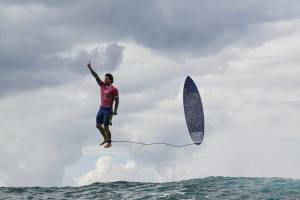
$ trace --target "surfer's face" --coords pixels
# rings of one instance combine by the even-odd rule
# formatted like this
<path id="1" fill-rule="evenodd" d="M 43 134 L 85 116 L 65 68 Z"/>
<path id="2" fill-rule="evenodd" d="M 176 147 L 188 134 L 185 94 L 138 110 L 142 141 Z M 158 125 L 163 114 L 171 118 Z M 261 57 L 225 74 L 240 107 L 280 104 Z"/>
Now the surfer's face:
<path id="1" fill-rule="evenodd" d="M 105 84 L 108 85 L 112 84 L 112 81 L 108 78 L 110 77 L 105 76 Z"/>

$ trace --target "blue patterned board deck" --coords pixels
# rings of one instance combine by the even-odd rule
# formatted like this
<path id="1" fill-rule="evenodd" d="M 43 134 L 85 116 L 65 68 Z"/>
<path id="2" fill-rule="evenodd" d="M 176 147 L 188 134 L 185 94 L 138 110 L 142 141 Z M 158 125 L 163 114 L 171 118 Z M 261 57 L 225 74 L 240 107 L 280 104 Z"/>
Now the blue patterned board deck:
<path id="1" fill-rule="evenodd" d="M 196 85 L 192 79 L 188 76 L 185 81 L 184 85 L 183 94 L 183 102 L 186 121 L 189 133 L 194 143 L 197 145 L 201 144 L 204 136 L 204 116 L 202 103 L 200 95 Z"/>

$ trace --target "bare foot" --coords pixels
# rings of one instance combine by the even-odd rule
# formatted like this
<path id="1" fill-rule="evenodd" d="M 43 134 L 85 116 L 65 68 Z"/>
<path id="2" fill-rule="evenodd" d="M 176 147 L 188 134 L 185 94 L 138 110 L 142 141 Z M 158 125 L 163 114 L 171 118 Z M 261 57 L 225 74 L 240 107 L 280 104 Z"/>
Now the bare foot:
<path id="1" fill-rule="evenodd" d="M 111 143 L 107 143 L 104 147 L 105 148 L 110 148 L 111 147 Z"/>
<path id="2" fill-rule="evenodd" d="M 106 143 L 108 142 L 105 140 L 103 142 L 98 145 L 101 146 Z"/>

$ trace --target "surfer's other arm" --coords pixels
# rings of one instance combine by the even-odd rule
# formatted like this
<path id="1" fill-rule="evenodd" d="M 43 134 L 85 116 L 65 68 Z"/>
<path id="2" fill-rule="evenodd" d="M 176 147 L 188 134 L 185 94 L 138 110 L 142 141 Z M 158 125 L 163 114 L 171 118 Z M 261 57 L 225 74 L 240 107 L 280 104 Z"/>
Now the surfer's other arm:
<path id="1" fill-rule="evenodd" d="M 117 113 L 119 102 L 119 97 L 117 97 L 116 99 L 115 97 L 114 104 L 114 110 L 113 114 L 116 115 L 117 115 Z"/>
<path id="2" fill-rule="evenodd" d="M 87 65 L 87 66 L 89 69 L 91 73 L 94 77 L 99 85 L 101 85 L 103 83 L 101 79 L 99 77 L 97 73 L 92 69 L 90 61 Z"/>

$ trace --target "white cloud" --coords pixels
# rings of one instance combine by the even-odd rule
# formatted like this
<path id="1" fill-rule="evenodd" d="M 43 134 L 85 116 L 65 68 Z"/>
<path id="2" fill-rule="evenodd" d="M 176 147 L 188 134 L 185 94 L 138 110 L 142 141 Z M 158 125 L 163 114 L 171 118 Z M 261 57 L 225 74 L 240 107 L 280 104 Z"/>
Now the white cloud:
<path id="1" fill-rule="evenodd" d="M 79 185 L 85 185 L 90 184 L 96 182 L 103 182 L 117 180 L 130 180 L 134 179 L 137 169 L 136 163 L 134 161 L 130 160 L 123 164 L 115 164 L 112 157 L 108 156 L 103 156 L 98 159 L 95 165 L 95 169 L 80 177 L 79 180 Z"/>
<path id="2" fill-rule="evenodd" d="M 80 158 L 81 154 L 80 148 L 84 143 L 93 134 L 86 134 L 86 130 L 93 130 L 89 124 L 93 124 L 94 114 L 91 109 L 90 104 L 97 104 L 97 96 L 90 97 L 89 86 L 92 80 L 82 79 L 73 82 L 69 85 L 58 87 L 51 87 L 29 92 L 20 93 L 15 96 L 9 96 L 0 100 L 1 138 L 1 164 L 0 173 L 7 177 L 5 180 L 6 185 L 52 185 L 61 184 L 61 182 L 65 167 L 75 162 Z"/>

